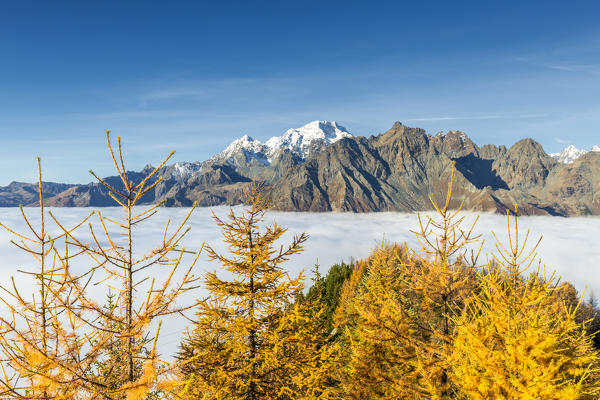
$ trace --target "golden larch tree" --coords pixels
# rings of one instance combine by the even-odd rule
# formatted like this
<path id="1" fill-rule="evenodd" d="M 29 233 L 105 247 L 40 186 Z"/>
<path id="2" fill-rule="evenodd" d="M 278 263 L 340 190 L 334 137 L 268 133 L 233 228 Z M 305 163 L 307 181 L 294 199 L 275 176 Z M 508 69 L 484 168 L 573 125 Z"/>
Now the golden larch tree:
<path id="1" fill-rule="evenodd" d="M 572 399 L 597 399 L 600 392 L 598 381 L 599 358 L 586 331 L 585 323 L 577 322 L 577 304 L 574 308 L 556 293 L 557 288 L 555 279 L 545 277 L 541 271 L 525 274 L 534 262 L 539 241 L 531 249 L 527 246 L 529 230 L 523 239 L 519 237 L 517 211 L 515 206 L 514 232 L 511 232 L 509 212 L 507 213 L 508 231 L 508 242 L 506 246 L 497 238 L 497 253 L 491 263 L 480 275 L 480 284 L 476 293 L 465 309 L 457 324 L 453 358 L 455 381 L 459 384 L 462 394 L 469 399 Z"/>
<path id="2" fill-rule="evenodd" d="M 300 252 L 308 236 L 304 233 L 293 238 L 290 246 L 277 248 L 276 243 L 287 230 L 276 224 L 264 226 L 266 205 L 260 184 L 253 184 L 248 195 L 250 206 L 239 216 L 231 209 L 228 222 L 214 215 L 215 220 L 222 229 L 223 238 L 231 254 L 221 254 L 207 245 L 209 258 L 218 262 L 231 276 L 224 279 L 215 272 L 207 273 L 205 281 L 209 297 L 201 302 L 193 330 L 181 346 L 180 358 L 183 363 L 182 374 L 187 378 L 192 377 L 189 397 L 196 399 L 246 399 L 330 399 L 331 391 L 324 385 L 326 373 L 335 357 L 335 349 L 321 345 L 322 332 L 312 322 L 321 319 L 315 313 L 323 312 L 304 302 L 293 302 L 303 288 L 302 273 L 291 279 L 281 265 L 293 255 Z"/>
<path id="3" fill-rule="evenodd" d="M 25 222 L 34 235 L 30 237 L 7 228 L 22 241 L 14 243 L 36 257 L 40 270 L 32 272 L 39 288 L 38 295 L 29 300 L 14 285 L 5 289 L 4 301 L 12 312 L 12 318 L 1 318 L 3 334 L 0 338 L 0 349 L 3 354 L 5 375 L 0 381 L 6 393 L 16 398 L 123 399 L 145 399 L 150 396 L 177 397 L 181 383 L 175 379 L 173 363 L 162 361 L 156 347 L 160 325 L 159 318 L 182 312 L 195 304 L 182 305 L 177 302 L 183 292 L 197 287 L 193 269 L 200 252 L 193 252 L 192 261 L 184 268 L 182 262 L 187 251 L 181 247 L 181 241 L 189 229 L 184 226 L 192 211 L 172 230 L 167 222 L 161 240 L 155 248 L 146 254 L 141 254 L 134 238 L 134 230 L 142 227 L 144 222 L 155 215 L 162 203 L 143 208 L 136 207 L 144 196 L 161 181 L 156 175 L 171 155 L 149 173 L 134 182 L 125 167 L 120 138 L 118 138 L 118 152 L 113 151 L 108 130 L 106 135 L 109 152 L 121 182 L 117 186 L 98 177 L 110 197 L 125 211 L 122 219 L 112 219 L 96 211 L 97 225 L 88 224 L 91 241 L 80 240 L 77 230 L 89 217 L 73 228 L 66 228 L 51 212 L 47 213 L 61 234 L 51 239 L 47 233 L 40 171 L 40 199 L 41 221 L 39 230 L 35 230 L 23 212 Z M 107 307 L 88 293 L 91 285 L 105 287 L 107 293 L 114 293 L 114 302 Z M 151 267 L 159 267 L 164 273 L 158 281 Z M 82 273 L 73 274 L 71 265 L 85 266 Z M 58 242 L 64 244 L 64 250 L 59 250 Z"/>
<path id="4" fill-rule="evenodd" d="M 42 178 L 41 160 L 38 156 L 38 201 L 39 221 L 34 221 L 20 205 L 21 217 L 29 232 L 18 232 L 0 222 L 0 225 L 15 237 L 10 241 L 20 250 L 32 256 L 38 269 L 28 271 L 18 270 L 25 279 L 19 279 L 33 284 L 33 292 L 27 293 L 32 288 L 22 288 L 12 276 L 10 284 L 3 286 L 0 298 L 4 311 L 0 316 L 0 348 L 2 363 L 2 373 L 0 377 L 0 396 L 4 398 L 27 399 L 66 399 L 76 395 L 79 384 L 87 384 L 85 376 L 90 366 L 96 359 L 95 349 L 85 350 L 82 345 L 92 340 L 105 341 L 107 336 L 104 332 L 91 332 L 77 335 L 84 323 L 76 318 L 73 309 L 79 305 L 78 299 L 69 297 L 74 279 L 69 270 L 68 263 L 59 251 L 65 236 L 86 222 L 91 215 L 63 234 L 50 237 L 47 224 L 48 214 L 44 206 L 44 185 Z M 63 298 L 67 298 L 69 307 L 64 307 Z"/>
<path id="5" fill-rule="evenodd" d="M 379 247 L 368 260 L 358 263 L 367 265 L 362 281 L 356 287 L 353 295 L 344 306 L 346 317 L 345 324 L 341 325 L 343 346 L 346 350 L 344 357 L 344 365 L 340 367 L 341 390 L 344 398 L 359 399 L 371 399 L 420 398 L 423 392 L 419 385 L 418 374 L 415 363 L 415 346 L 410 342 L 417 327 L 406 314 L 414 311 L 413 297 L 404 283 L 402 261 L 406 259 L 406 247 L 396 245 Z M 353 284 L 350 280 L 347 287 Z"/>
<path id="6" fill-rule="evenodd" d="M 350 356 L 344 376 L 349 398 L 399 398 L 432 399 L 452 398 L 457 390 L 451 379 L 451 359 L 455 316 L 459 314 L 475 286 L 475 270 L 479 247 L 468 257 L 470 248 L 478 239 L 472 234 L 475 223 L 464 228 L 464 217 L 459 215 L 461 205 L 452 211 L 451 204 L 454 181 L 454 166 L 452 165 L 445 201 L 440 205 L 432 195 L 430 198 L 438 218 L 419 216 L 420 230 L 415 233 L 421 248 L 416 251 L 405 249 L 397 254 L 396 259 L 376 255 L 363 272 L 358 269 L 346 284 L 341 294 L 351 294 L 351 300 L 342 297 L 336 317 L 338 324 L 345 322 L 345 339 Z"/>
<path id="7" fill-rule="evenodd" d="M 408 315 L 418 327 L 413 334 L 417 368 L 419 372 L 421 386 L 428 394 L 426 398 L 441 399 L 454 397 L 456 389 L 455 384 L 451 379 L 451 360 L 455 316 L 460 314 L 466 301 L 470 297 L 475 285 L 475 274 L 478 258 L 483 244 L 473 232 L 478 218 L 472 224 L 465 224 L 465 217 L 461 213 L 463 202 L 452 208 L 455 171 L 454 161 L 451 165 L 450 178 L 444 203 L 440 204 L 432 194 L 430 200 L 435 210 L 435 217 L 427 216 L 424 221 L 419 215 L 419 230 L 414 232 L 420 245 L 419 249 L 410 253 L 409 261 L 404 265 L 406 284 L 414 294 L 416 314 Z"/>

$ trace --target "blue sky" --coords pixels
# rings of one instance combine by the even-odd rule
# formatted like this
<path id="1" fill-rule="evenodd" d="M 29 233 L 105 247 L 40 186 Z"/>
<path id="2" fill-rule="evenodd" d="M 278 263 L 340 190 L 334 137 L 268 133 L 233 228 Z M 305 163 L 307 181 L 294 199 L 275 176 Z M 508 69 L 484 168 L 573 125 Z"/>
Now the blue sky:
<path id="1" fill-rule="evenodd" d="M 327 2 L 323 1 L 167 2 L 27 2 L 4 2 L 0 7 L 0 186 L 14 180 L 35 181 L 35 156 L 42 155 L 46 181 L 88 182 L 90 167 L 102 175 L 112 174 L 104 146 L 104 128 L 123 137 L 131 170 L 149 163 L 155 164 L 171 149 L 177 150 L 174 161 L 204 160 L 244 133 L 262 140 L 316 119 L 337 120 L 355 135 L 370 135 L 385 131 L 396 121 L 424 128 L 430 133 L 455 129 L 466 131 L 478 144 L 492 143 L 509 145 L 526 136 L 541 142 L 547 152 L 558 151 L 570 143 L 585 149 L 600 143 L 600 2 L 507 1 L 499 2 Z"/>

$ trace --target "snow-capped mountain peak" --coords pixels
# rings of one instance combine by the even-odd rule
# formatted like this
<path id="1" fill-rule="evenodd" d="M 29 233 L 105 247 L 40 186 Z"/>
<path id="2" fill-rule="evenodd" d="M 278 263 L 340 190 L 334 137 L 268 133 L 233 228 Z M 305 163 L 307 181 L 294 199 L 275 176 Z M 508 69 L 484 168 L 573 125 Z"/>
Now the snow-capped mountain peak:
<path id="1" fill-rule="evenodd" d="M 221 154 L 226 155 L 224 156 L 230 157 L 234 153 L 240 149 L 248 149 L 248 150 L 256 148 L 260 143 L 248 135 L 245 135 L 240 138 L 233 141 Z"/>
<path id="2" fill-rule="evenodd" d="M 225 161 L 232 164 L 236 164 L 235 156 L 240 153 L 244 154 L 247 162 L 253 158 L 266 165 L 270 164 L 273 157 L 277 154 L 284 151 L 289 151 L 301 161 L 302 161 L 311 154 L 319 151 L 324 147 L 329 145 L 345 137 L 352 137 L 352 135 L 343 127 L 334 121 L 313 121 L 299 128 L 289 129 L 281 136 L 272 137 L 263 143 L 246 135 L 234 141 L 222 152 L 210 160 Z"/>
<path id="3" fill-rule="evenodd" d="M 256 159 L 264 164 L 269 164 L 265 152 L 265 145 L 259 141 L 254 139 L 248 135 L 245 135 L 234 141 L 222 152 L 218 155 L 212 158 L 231 163 L 235 163 L 234 156 L 241 152 L 245 157 L 247 161 L 252 158 Z"/>
<path id="4" fill-rule="evenodd" d="M 344 137 L 352 137 L 352 135 L 343 127 L 333 120 L 332 122 L 326 121 L 313 121 L 299 128 L 290 129 L 283 134 L 280 138 L 294 140 L 302 140 L 309 141 L 321 139 L 325 139 L 332 142 L 340 139 Z M 278 137 L 274 137 L 269 140 L 278 139 Z"/>
<path id="5" fill-rule="evenodd" d="M 577 149 L 574 145 L 569 145 L 559 153 L 551 153 L 550 156 L 561 163 L 570 164 L 580 157 L 589 152 L 584 149 Z M 600 152 L 600 146 L 593 146 L 591 151 L 596 152 Z"/>
<path id="6" fill-rule="evenodd" d="M 333 121 L 313 121 L 299 128 L 291 129 L 285 132 L 282 136 L 270 138 L 266 143 L 266 145 L 272 153 L 278 150 L 282 150 L 287 149 L 294 153 L 302 159 L 305 159 L 310 153 L 311 149 L 311 145 L 315 142 L 326 146 L 339 140 L 345 137 L 353 137 L 345 128 Z"/>

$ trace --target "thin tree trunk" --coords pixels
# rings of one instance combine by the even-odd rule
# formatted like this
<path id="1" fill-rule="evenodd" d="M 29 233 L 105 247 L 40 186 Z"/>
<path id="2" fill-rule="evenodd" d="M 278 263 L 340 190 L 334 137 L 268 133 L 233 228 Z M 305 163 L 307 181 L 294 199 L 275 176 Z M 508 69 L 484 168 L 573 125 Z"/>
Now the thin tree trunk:
<path id="1" fill-rule="evenodd" d="M 45 251 L 46 253 L 45 244 L 45 226 L 43 198 L 43 188 L 41 170 L 41 161 L 38 156 L 38 174 L 39 190 L 40 212 L 40 233 L 39 237 L 40 241 L 40 264 L 41 270 L 39 278 L 40 282 L 41 307 L 42 329 L 42 343 L 43 353 L 45 357 L 48 357 L 47 340 L 47 311 L 45 283 Z M 49 397 L 47 392 L 44 388 L 43 394 L 43 398 L 48 399 Z"/>
<path id="2" fill-rule="evenodd" d="M 131 199 L 132 195 L 131 191 L 128 191 L 127 216 L 128 250 L 128 256 L 126 268 L 126 288 L 127 292 L 126 301 L 126 331 L 128 335 L 127 342 L 128 382 L 134 382 L 134 359 L 133 355 L 134 339 L 132 330 L 133 312 L 132 308 L 133 296 L 133 273 L 132 266 L 133 262 L 132 247 L 132 210 Z"/>
<path id="3" fill-rule="evenodd" d="M 248 396 L 248 400 L 256 400 L 256 385 L 255 381 L 256 373 L 256 364 L 255 360 L 256 354 L 256 332 L 254 328 L 255 317 L 254 314 L 255 310 L 254 298 L 253 296 L 255 292 L 254 281 L 254 277 L 253 273 L 250 277 L 250 291 L 251 295 L 249 307 L 250 316 L 252 325 L 250 332 L 249 342 L 250 346 L 250 358 L 252 363 L 252 368 L 250 386 Z M 249 241 L 249 248 L 252 252 L 253 246 L 252 230 L 250 229 L 248 233 Z M 254 264 L 255 257 L 253 253 L 251 256 L 251 263 Z"/>

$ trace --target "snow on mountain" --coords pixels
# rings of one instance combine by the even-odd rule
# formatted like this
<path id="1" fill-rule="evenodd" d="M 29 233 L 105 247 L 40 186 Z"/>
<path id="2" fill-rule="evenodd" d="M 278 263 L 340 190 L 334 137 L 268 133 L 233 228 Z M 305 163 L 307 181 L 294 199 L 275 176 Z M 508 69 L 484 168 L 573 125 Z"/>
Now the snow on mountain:
<path id="1" fill-rule="evenodd" d="M 461 144 L 464 144 L 468 137 L 464 132 L 455 130 L 448 130 L 450 131 L 446 132 L 441 131 L 436 134 L 436 137 L 443 138 L 450 135 L 458 135 L 459 141 L 460 139 Z"/>
<path id="2" fill-rule="evenodd" d="M 570 145 L 564 149 L 559 153 L 554 153 L 548 154 L 553 158 L 558 161 L 565 164 L 570 164 L 574 161 L 588 152 L 587 150 L 583 149 L 577 149 L 574 145 Z M 600 146 L 593 146 L 591 151 L 596 152 L 600 152 Z"/>
<path id="3" fill-rule="evenodd" d="M 200 171 L 202 167 L 202 163 L 198 162 L 177 162 L 173 164 L 173 170 L 181 176 L 190 176 Z"/>
<path id="4" fill-rule="evenodd" d="M 229 161 L 233 162 L 233 158 L 237 153 L 242 152 L 248 162 L 252 157 L 265 165 L 269 165 L 269 161 L 267 156 L 268 150 L 267 146 L 259 141 L 247 135 L 244 136 L 234 141 L 222 152 L 218 155 L 210 159 L 212 160 Z"/>
<path id="5" fill-rule="evenodd" d="M 301 158 L 304 159 L 310 154 L 311 145 L 315 142 L 320 142 L 326 145 L 333 143 L 345 137 L 352 137 L 352 135 L 343 127 L 335 122 L 321 121 L 313 121 L 299 128 L 287 130 L 281 137 L 272 137 L 265 143 L 271 154 L 278 150 L 287 149 Z"/>
<path id="6" fill-rule="evenodd" d="M 222 152 L 218 155 L 211 158 L 211 160 L 228 162 L 234 164 L 236 163 L 235 156 L 240 153 L 244 154 L 246 161 L 255 159 L 265 165 L 270 165 L 272 158 L 278 153 L 286 150 L 297 156 L 302 161 L 311 154 L 311 151 L 318 151 L 323 147 L 335 142 L 345 137 L 352 137 L 352 135 L 343 127 L 334 121 L 313 121 L 299 128 L 287 130 L 282 136 L 273 137 L 263 143 L 246 135 L 241 138 L 234 141 Z"/>

